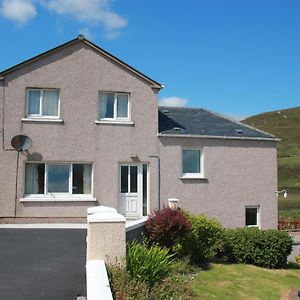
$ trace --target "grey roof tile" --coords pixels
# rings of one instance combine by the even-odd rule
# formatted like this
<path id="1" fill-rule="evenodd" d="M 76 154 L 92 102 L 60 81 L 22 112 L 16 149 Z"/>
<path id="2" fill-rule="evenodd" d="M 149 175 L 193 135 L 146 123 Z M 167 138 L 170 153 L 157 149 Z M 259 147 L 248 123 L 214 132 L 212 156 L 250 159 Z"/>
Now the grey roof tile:
<path id="1" fill-rule="evenodd" d="M 159 107 L 159 133 L 162 134 L 185 135 L 195 135 L 227 137 L 244 138 L 267 138 L 274 139 L 274 136 L 228 118 L 204 109 L 181 107 Z"/>

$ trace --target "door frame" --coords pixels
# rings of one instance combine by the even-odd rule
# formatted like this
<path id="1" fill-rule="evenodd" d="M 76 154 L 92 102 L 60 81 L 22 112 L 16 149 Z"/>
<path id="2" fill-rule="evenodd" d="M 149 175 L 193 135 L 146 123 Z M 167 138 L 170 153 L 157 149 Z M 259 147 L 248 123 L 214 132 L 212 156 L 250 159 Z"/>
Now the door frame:
<path id="1" fill-rule="evenodd" d="M 126 216 L 126 203 L 125 206 L 125 212 L 121 211 L 118 212 L 122 214 L 126 217 L 143 217 L 143 169 L 143 165 L 147 165 L 147 181 L 146 179 L 147 191 L 146 199 L 147 201 L 147 216 L 149 213 L 149 186 L 150 188 L 149 179 L 149 173 L 149 163 L 145 162 L 120 162 L 118 165 L 118 188 L 117 186 L 118 194 L 118 208 L 120 209 L 121 205 L 120 205 L 122 200 L 121 187 L 121 166 L 137 166 L 138 168 L 138 199 L 138 208 L 139 214 L 136 216 Z"/>

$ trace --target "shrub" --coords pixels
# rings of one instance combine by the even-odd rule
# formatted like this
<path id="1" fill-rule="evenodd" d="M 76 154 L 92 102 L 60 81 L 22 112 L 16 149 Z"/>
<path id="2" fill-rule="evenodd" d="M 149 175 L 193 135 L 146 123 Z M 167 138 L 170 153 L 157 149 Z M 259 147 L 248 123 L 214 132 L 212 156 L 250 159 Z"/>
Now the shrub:
<path id="1" fill-rule="evenodd" d="M 146 235 L 151 242 L 157 243 L 163 247 L 172 248 L 176 242 L 178 238 L 182 236 L 191 230 L 191 225 L 184 213 L 179 208 L 175 209 L 172 209 L 168 207 L 164 207 L 163 209 L 159 211 L 157 210 L 152 213 L 147 220 L 145 225 Z"/>
<path id="2" fill-rule="evenodd" d="M 292 248 L 292 238 L 286 232 L 275 230 L 260 230 L 256 228 L 241 228 L 239 229 L 226 229 L 224 236 L 224 243 L 223 252 L 224 258 L 232 262 L 245 263 L 267 268 L 281 268 L 286 265 L 288 256 L 291 252 Z"/>
<path id="3" fill-rule="evenodd" d="M 151 289 L 154 284 L 162 279 L 167 276 L 171 269 L 174 262 L 173 255 L 169 254 L 169 250 L 165 248 L 161 248 L 155 245 L 149 246 L 145 244 L 138 243 L 134 241 L 133 243 L 127 245 L 127 249 L 126 262 L 127 270 L 131 279 L 141 282 L 147 283 Z"/>
<path id="4" fill-rule="evenodd" d="M 295 259 L 296 262 L 299 267 L 300 265 L 300 254 L 296 256 Z"/>
<path id="5" fill-rule="evenodd" d="M 130 278 L 126 270 L 120 266 L 108 265 L 107 267 L 109 280 L 112 293 L 115 300 L 121 300 L 148 299 L 148 292 L 149 288 L 147 284 L 135 281 L 130 280 Z"/>
<path id="6" fill-rule="evenodd" d="M 149 287 L 146 283 L 131 280 L 127 270 L 119 266 L 112 265 L 108 265 L 108 272 L 111 290 L 115 300 L 156 300 L 195 299 L 195 295 L 191 286 L 191 279 L 193 279 L 192 275 L 190 274 L 193 269 L 184 261 L 177 261 L 169 276 L 154 285 L 150 292 Z"/>
<path id="7" fill-rule="evenodd" d="M 205 215 L 201 215 L 195 216 L 189 215 L 188 217 L 192 225 L 192 229 L 180 240 L 178 249 L 179 253 L 189 256 L 192 262 L 200 264 L 206 263 L 210 259 L 214 257 L 217 251 L 222 236 L 223 228 L 216 220 L 207 218 Z"/>

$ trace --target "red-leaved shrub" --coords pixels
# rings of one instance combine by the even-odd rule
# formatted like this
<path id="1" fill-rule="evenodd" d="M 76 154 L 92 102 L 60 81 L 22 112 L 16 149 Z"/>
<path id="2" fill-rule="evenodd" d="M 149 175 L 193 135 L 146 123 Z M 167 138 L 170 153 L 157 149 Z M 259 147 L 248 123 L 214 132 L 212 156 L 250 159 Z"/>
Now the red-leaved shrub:
<path id="1" fill-rule="evenodd" d="M 191 224 L 185 215 L 180 208 L 172 209 L 168 207 L 165 207 L 161 210 L 156 210 L 151 214 L 146 222 L 145 227 L 146 234 L 151 242 L 155 242 L 164 247 L 171 248 L 175 245 L 177 239 L 185 234 L 191 230 Z"/>

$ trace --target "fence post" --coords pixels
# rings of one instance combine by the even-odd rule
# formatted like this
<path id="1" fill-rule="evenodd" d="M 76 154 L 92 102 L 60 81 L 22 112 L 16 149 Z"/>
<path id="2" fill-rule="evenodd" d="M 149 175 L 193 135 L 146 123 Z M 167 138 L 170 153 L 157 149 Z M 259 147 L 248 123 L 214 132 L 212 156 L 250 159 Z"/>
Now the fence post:
<path id="1" fill-rule="evenodd" d="M 87 261 L 92 260 L 103 260 L 107 263 L 116 263 L 116 261 L 122 263 L 122 261 L 125 257 L 126 253 L 126 243 L 125 222 L 126 220 L 124 216 L 118 213 L 116 209 L 110 207 L 100 206 L 88 208 L 87 249 Z"/>

